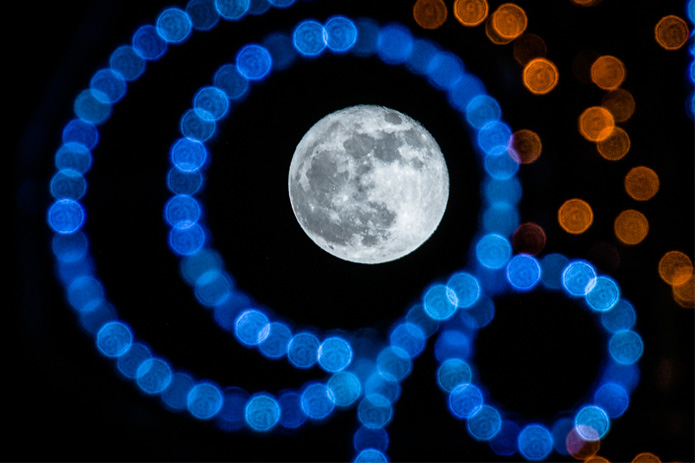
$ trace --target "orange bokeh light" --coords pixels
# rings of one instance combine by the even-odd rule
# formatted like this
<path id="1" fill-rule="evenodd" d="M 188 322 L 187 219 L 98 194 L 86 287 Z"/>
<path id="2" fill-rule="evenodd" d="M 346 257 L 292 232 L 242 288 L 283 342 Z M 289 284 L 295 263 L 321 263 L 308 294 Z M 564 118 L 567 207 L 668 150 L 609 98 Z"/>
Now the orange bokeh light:
<path id="1" fill-rule="evenodd" d="M 673 15 L 669 15 L 662 18 L 655 27 L 655 39 L 660 46 L 668 50 L 675 50 L 680 48 L 687 42 L 689 33 L 687 23 L 680 17 Z"/>
<path id="2" fill-rule="evenodd" d="M 616 122 L 625 122 L 632 116 L 635 110 L 635 101 L 631 93 L 623 89 L 617 89 L 607 93 L 602 100 L 602 106 L 606 108 L 613 116 Z"/>
<path id="3" fill-rule="evenodd" d="M 510 154 L 517 163 L 524 164 L 529 164 L 535 162 L 541 154 L 542 148 L 542 144 L 539 136 L 533 131 L 526 129 L 521 129 L 513 134 L 511 142 L 511 147 Z"/>
<path id="4" fill-rule="evenodd" d="M 462 25 L 470 27 L 476 26 L 482 23 L 488 16 L 489 8 L 487 0 L 456 0 L 454 4 L 454 15 L 456 18 Z"/>
<path id="5" fill-rule="evenodd" d="M 595 142 L 601 141 L 607 139 L 613 131 L 615 124 L 613 117 L 607 109 L 597 106 L 586 108 L 579 118 L 579 131 L 587 140 Z"/>
<path id="6" fill-rule="evenodd" d="M 536 58 L 527 63 L 523 71 L 523 82 L 527 89 L 533 93 L 539 95 L 547 94 L 557 86 L 559 78 L 559 73 L 555 64 L 545 58 Z"/>
<path id="7" fill-rule="evenodd" d="M 512 3 L 506 3 L 499 6 L 491 16 L 490 24 L 495 33 L 504 39 L 512 40 L 520 36 L 525 30 L 528 24 L 528 19 L 524 10 L 520 7 Z"/>
<path id="8" fill-rule="evenodd" d="M 448 10 L 444 0 L 417 0 L 413 7 L 413 16 L 416 23 L 424 29 L 433 30 L 442 26 L 445 22 L 448 16 Z"/>
<path id="9" fill-rule="evenodd" d="M 592 65 L 590 69 L 591 80 L 600 88 L 606 90 L 613 90 L 618 88 L 624 80 L 626 75 L 626 70 L 624 65 L 621 60 L 613 56 L 605 55 L 598 58 Z"/>
<path id="10" fill-rule="evenodd" d="M 666 253 L 664 255 L 660 260 L 658 266 L 658 272 L 663 281 L 670 285 L 679 285 L 683 284 L 689 279 L 693 272 L 693 264 L 689 256 L 680 251 L 674 250 Z"/>
<path id="11" fill-rule="evenodd" d="M 645 452 L 637 455 L 632 461 L 632 463 L 661 463 L 661 462 L 660 458 L 653 454 L 654 453 Z"/>
<path id="12" fill-rule="evenodd" d="M 643 166 L 637 166 L 629 171 L 625 178 L 625 187 L 626 191 L 630 197 L 638 201 L 645 201 L 651 199 L 658 192 L 660 185 L 659 178 L 655 171 L 650 168 Z"/>
<path id="13" fill-rule="evenodd" d="M 610 461 L 604 457 L 598 456 L 593 456 L 584 460 L 584 463 L 610 463 Z"/>
<path id="14" fill-rule="evenodd" d="M 674 300 L 681 306 L 685 308 L 695 308 L 695 274 L 691 272 L 688 277 L 683 283 L 677 284 L 672 287 Z"/>
<path id="15" fill-rule="evenodd" d="M 603 0 L 571 0 L 574 4 L 579 6 L 586 7 L 594 6 L 600 3 Z"/>
<path id="16" fill-rule="evenodd" d="M 542 227 L 532 222 L 528 222 L 520 225 L 512 235 L 512 244 L 517 253 L 525 253 L 533 255 L 539 254 L 545 246 L 546 242 L 546 234 Z"/>
<path id="17" fill-rule="evenodd" d="M 535 58 L 544 58 L 547 53 L 547 47 L 545 41 L 539 36 L 535 34 L 524 34 L 514 41 L 513 50 L 513 55 L 515 59 L 520 65 L 525 66 L 530 61 Z"/>
<path id="18" fill-rule="evenodd" d="M 558 221 L 561 227 L 567 232 L 573 234 L 580 234 L 584 232 L 590 227 L 593 222 L 593 212 L 588 203 L 578 198 L 574 198 L 567 201 L 558 209 Z"/>
<path id="19" fill-rule="evenodd" d="M 610 135 L 606 138 L 597 142 L 597 149 L 600 155 L 607 160 L 616 161 L 622 159 L 629 151 L 631 146 L 631 142 L 628 134 L 622 129 L 622 128 L 615 126 Z"/>
<path id="20" fill-rule="evenodd" d="M 649 229 L 649 224 L 647 218 L 640 212 L 632 209 L 628 209 L 619 214 L 614 223 L 614 231 L 617 238 L 623 243 L 627 245 L 636 245 L 643 241 L 647 236 Z"/>

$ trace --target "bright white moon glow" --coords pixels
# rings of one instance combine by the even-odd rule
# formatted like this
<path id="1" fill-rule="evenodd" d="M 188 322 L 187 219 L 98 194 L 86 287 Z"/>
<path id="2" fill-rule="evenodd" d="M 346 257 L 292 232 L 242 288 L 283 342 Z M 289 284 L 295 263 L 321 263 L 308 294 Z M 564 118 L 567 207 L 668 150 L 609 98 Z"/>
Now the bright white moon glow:
<path id="1" fill-rule="evenodd" d="M 301 227 L 317 245 L 334 256 L 352 262 L 374 264 L 396 260 L 412 252 L 430 237 L 440 222 L 446 207 L 449 191 L 448 171 L 441 151 L 435 140 L 423 126 L 408 116 L 392 109 L 370 105 L 358 105 L 329 114 L 314 125 L 304 136 L 296 148 L 289 170 L 289 196 L 294 213 Z"/>

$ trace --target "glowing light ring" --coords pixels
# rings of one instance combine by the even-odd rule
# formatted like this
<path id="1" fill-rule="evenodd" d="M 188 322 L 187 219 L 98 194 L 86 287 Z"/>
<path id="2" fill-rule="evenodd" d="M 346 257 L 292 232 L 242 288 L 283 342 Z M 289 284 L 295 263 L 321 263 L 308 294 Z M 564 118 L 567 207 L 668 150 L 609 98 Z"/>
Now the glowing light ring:
<path id="1" fill-rule="evenodd" d="M 454 355 L 446 349 L 446 343 L 441 341 L 444 336 L 455 331 L 469 337 L 472 344 L 479 329 L 465 319 L 449 322 L 435 344 L 435 354 L 440 360 L 437 379 L 442 390 L 448 394 L 449 409 L 454 417 L 465 420 L 469 434 L 476 440 L 488 441 L 493 451 L 501 456 L 510 456 L 518 452 L 525 458 L 532 461 L 545 459 L 555 450 L 562 453 L 567 433 L 573 429 L 582 440 L 591 441 L 602 439 L 609 431 L 611 418 L 620 417 L 628 407 L 630 394 L 637 384 L 639 373 L 636 363 L 642 355 L 643 345 L 641 338 L 632 328 L 634 321 L 634 312 L 629 302 L 620 298 L 617 284 L 607 277 L 598 275 L 591 264 L 580 260 L 570 261 L 559 255 L 553 255 L 553 260 L 564 259 L 564 267 L 548 266 L 549 275 L 542 279 L 540 272 L 541 265 L 530 256 L 518 253 L 506 267 L 508 287 L 502 289 L 494 288 L 497 294 L 526 291 L 536 289 L 541 281 L 547 291 L 560 291 L 570 298 L 583 303 L 584 308 L 595 316 L 606 341 L 604 361 L 600 380 L 588 396 L 584 405 L 569 413 L 572 418 L 572 425 L 567 428 L 567 418 L 559 418 L 549 426 L 538 423 L 520 422 L 494 404 L 493 400 L 483 394 L 484 388 L 473 379 L 470 354 L 459 348 Z M 484 297 L 486 284 L 480 283 L 480 297 Z M 512 274 L 520 268 L 526 268 L 519 277 Z M 555 434 L 560 434 L 562 442 L 554 442 Z M 550 283 L 560 279 L 561 286 Z M 521 286 L 516 281 L 524 282 Z"/>

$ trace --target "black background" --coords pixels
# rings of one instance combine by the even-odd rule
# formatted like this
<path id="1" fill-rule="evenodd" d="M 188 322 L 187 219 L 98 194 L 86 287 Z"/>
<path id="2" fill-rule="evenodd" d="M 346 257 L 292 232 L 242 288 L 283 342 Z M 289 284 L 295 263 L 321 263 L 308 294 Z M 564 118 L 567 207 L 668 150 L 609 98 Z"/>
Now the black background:
<path id="1" fill-rule="evenodd" d="M 221 22 L 212 32 L 196 33 L 185 45 L 174 46 L 135 83 L 103 127 L 88 180 L 86 233 L 107 295 L 138 336 L 175 365 L 220 383 L 273 392 L 323 377 L 318 371 L 301 372 L 242 348 L 212 320 L 178 276 L 177 259 L 168 251 L 161 209 L 168 196 L 165 180 L 169 147 L 178 135 L 178 122 L 198 88 L 209 84 L 217 67 L 232 60 L 239 47 L 277 30 L 288 32 L 303 18 L 325 20 L 334 14 L 401 22 L 459 55 L 502 106 L 504 119 L 515 130 L 528 127 L 544 141 L 540 160 L 518 171 L 525 192 L 520 206 L 521 219 L 542 225 L 549 239 L 544 251 L 588 259 L 615 278 L 637 311 L 637 328 L 645 342 L 641 380 L 626 415 L 615 420 L 598 453 L 612 461 L 627 461 L 646 450 L 668 461 L 693 461 L 693 310 L 678 307 L 656 270 L 660 256 L 675 248 L 693 256 L 693 125 L 684 104 L 693 87 L 685 73 L 692 57 L 686 49 L 665 52 L 653 39 L 654 24 L 667 13 L 685 16 L 683 3 L 605 0 L 594 8 L 578 8 L 566 0 L 551 2 L 518 1 L 530 17 L 528 31 L 542 36 L 560 72 L 560 85 L 547 96 L 533 96 L 521 84 L 521 66 L 513 60 L 512 45 L 495 46 L 485 37 L 484 27 L 464 28 L 451 15 L 441 30 L 424 31 L 413 22 L 410 0 L 316 0 L 233 23 Z M 378 60 L 328 56 L 301 62 L 257 85 L 217 128 L 204 196 L 206 220 L 237 286 L 294 327 L 356 331 L 383 339 L 390 325 L 419 299 L 424 289 L 465 265 L 480 211 L 479 171 L 466 129 L 440 93 L 401 67 L 388 67 Z M 170 412 L 115 373 L 111 363 L 96 353 L 92 338 L 81 331 L 54 275 L 49 232 L 45 219 L 54 156 L 75 97 L 118 45 L 127 44 L 138 26 L 151 22 L 170 3 L 103 0 L 27 5 L 11 13 L 4 73 L 12 79 L 5 96 L 12 160 L 14 245 L 9 245 L 16 282 L 8 318 L 3 421 L 11 428 L 2 455 L 11 460 L 162 460 L 341 461 L 353 458 L 354 409 L 337 413 L 326 423 L 305 426 L 294 433 L 224 433 L 211 424 Z M 437 232 L 415 253 L 392 263 L 367 266 L 340 261 L 320 250 L 303 234 L 292 213 L 285 188 L 293 148 L 312 124 L 330 112 L 356 104 L 381 104 L 411 115 L 433 134 L 445 154 L 452 181 L 448 209 Z M 591 317 L 561 296 L 538 292 L 497 299 L 497 317 L 478 337 L 474 362 L 494 401 L 531 419 L 547 422 L 582 403 L 602 363 L 603 341 Z M 431 342 L 404 383 L 391 425 L 389 455 L 393 461 L 506 461 L 469 437 L 464 426 L 446 411 L 446 398 L 436 386 Z M 605 161 L 577 131 L 577 117 L 586 107 L 599 104 L 605 92 L 573 75 L 573 58 L 586 51 L 618 56 L 628 68 L 624 87 L 634 95 L 638 110 L 623 126 L 633 140 L 631 152 L 619 162 Z M 594 225 L 583 235 L 568 235 L 556 223 L 557 208 L 572 196 L 587 200 L 595 212 Z M 612 233 L 613 219 L 626 207 L 641 210 L 650 221 L 649 236 L 638 246 L 621 246 Z M 660 175 L 661 191 L 647 203 L 633 202 L 624 191 L 623 178 L 636 165 L 648 165 Z M 607 256 L 619 254 L 618 266 Z"/>

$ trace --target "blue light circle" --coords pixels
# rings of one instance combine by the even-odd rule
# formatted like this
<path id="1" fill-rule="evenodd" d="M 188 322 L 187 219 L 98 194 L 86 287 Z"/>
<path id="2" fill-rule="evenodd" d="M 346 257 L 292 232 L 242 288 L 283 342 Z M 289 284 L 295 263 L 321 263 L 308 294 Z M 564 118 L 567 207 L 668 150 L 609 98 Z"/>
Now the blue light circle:
<path id="1" fill-rule="evenodd" d="M 289 327 L 282 323 L 274 322 L 269 325 L 269 335 L 259 344 L 259 349 L 264 356 L 273 359 L 279 358 L 287 354 L 290 341 L 292 337 L 292 333 Z"/>
<path id="2" fill-rule="evenodd" d="M 432 319 L 440 321 L 449 319 L 453 316 L 456 310 L 457 304 L 455 293 L 445 285 L 434 285 L 428 289 L 423 299 L 423 307 L 425 311 Z"/>
<path id="3" fill-rule="evenodd" d="M 178 8 L 168 8 L 161 13 L 157 19 L 156 24 L 157 32 L 161 38 L 170 43 L 181 43 L 189 37 L 192 26 L 192 21 L 188 14 L 184 11 Z"/>
<path id="4" fill-rule="evenodd" d="M 634 364 L 642 355 L 644 347 L 641 337 L 635 332 L 631 330 L 625 330 L 614 333 L 609 342 L 609 351 L 612 358 L 618 363 L 624 365 Z"/>
<path id="5" fill-rule="evenodd" d="M 538 424 L 531 424 L 523 428 L 519 434 L 518 439 L 518 447 L 521 454 L 527 459 L 531 461 L 538 461 L 547 457 L 553 449 L 553 439 L 549 430 L 543 426 Z"/>
<path id="6" fill-rule="evenodd" d="M 236 60 L 237 69 L 240 74 L 249 80 L 261 80 L 269 74 L 272 66 L 272 58 L 268 50 L 261 46 L 256 44 L 250 44 L 245 46 L 237 53 Z"/>
<path id="7" fill-rule="evenodd" d="M 535 287 L 541 277 L 541 267 L 537 260 L 532 256 L 524 254 L 518 254 L 511 259 L 507 266 L 507 278 L 509 282 L 516 290 L 527 291 Z"/>
<path id="8" fill-rule="evenodd" d="M 109 63 L 111 69 L 116 72 L 127 81 L 133 81 L 140 77 L 145 72 L 145 60 L 137 53 L 133 47 L 127 46 L 121 46 L 112 53 Z"/>
<path id="9" fill-rule="evenodd" d="M 333 412 L 335 405 L 333 394 L 331 390 L 326 385 L 319 383 L 314 383 L 305 388 L 301 396 L 301 405 L 302 409 L 309 418 L 317 420 L 325 418 Z"/>
<path id="10" fill-rule="evenodd" d="M 308 417 L 302 408 L 301 399 L 301 395 L 293 391 L 286 391 L 279 396 L 278 401 L 281 410 L 280 415 L 279 422 L 282 427 L 289 429 L 296 429 L 305 423 Z"/>
<path id="11" fill-rule="evenodd" d="M 291 340 L 288 347 L 288 357 L 291 363 L 297 368 L 306 369 L 311 367 L 318 361 L 318 351 L 320 344 L 318 338 L 312 334 L 307 332 L 303 332 L 295 335 Z"/>
<path id="12" fill-rule="evenodd" d="M 222 407 L 223 401 L 222 393 L 218 387 L 210 383 L 199 383 L 192 388 L 188 394 L 187 399 L 187 407 L 190 413 L 195 417 L 202 420 L 210 419 L 219 413 Z"/>
<path id="13" fill-rule="evenodd" d="M 318 349 L 318 363 L 326 372 L 338 372 L 348 367 L 352 360 L 353 353 L 350 344 L 345 340 L 339 337 L 330 337 L 322 342 Z"/>
<path id="14" fill-rule="evenodd" d="M 378 394 L 369 394 L 361 401 L 358 407 L 358 418 L 361 424 L 368 428 L 382 428 L 391 421 L 392 411 L 391 402 L 386 398 Z"/>
<path id="15" fill-rule="evenodd" d="M 237 20 L 243 17 L 248 11 L 250 7 L 250 0 L 215 0 L 215 6 L 220 16 L 227 20 Z"/>
<path id="16" fill-rule="evenodd" d="M 125 354 L 130 348 L 133 342 L 133 336 L 129 327 L 123 323 L 114 321 L 105 324 L 98 332 L 96 338 L 96 343 L 99 350 L 103 355 L 113 358 L 119 357 Z"/>
<path id="17" fill-rule="evenodd" d="M 477 440 L 488 441 L 494 437 L 500 430 L 502 423 L 500 413 L 493 407 L 489 405 L 483 405 L 475 414 L 470 417 L 467 423 L 467 427 L 469 434 Z"/>
<path id="18" fill-rule="evenodd" d="M 201 209 L 197 200 L 190 196 L 186 195 L 175 195 L 165 204 L 165 221 L 172 227 L 182 229 L 188 228 L 197 223 L 201 215 Z"/>
<path id="19" fill-rule="evenodd" d="M 399 381 L 406 377 L 410 373 L 412 366 L 412 362 L 407 352 L 400 348 L 390 346 L 383 349 L 379 354 L 376 361 L 378 371 L 384 375 L 389 376 Z"/>
<path id="20" fill-rule="evenodd" d="M 414 41 L 410 30 L 404 26 L 399 24 L 394 23 L 382 27 L 379 32 L 377 38 L 377 51 L 381 60 L 388 64 L 393 65 L 405 63 L 410 57 L 413 51 L 413 45 Z"/>
<path id="21" fill-rule="evenodd" d="M 167 50 L 167 42 L 161 38 L 156 28 L 150 25 L 146 25 L 139 28 L 133 36 L 132 44 L 133 48 L 138 55 L 145 60 L 156 60 L 162 57 Z"/>
<path id="22" fill-rule="evenodd" d="M 355 463 L 384 463 L 388 462 L 386 456 L 381 452 L 375 449 L 365 449 L 360 452 L 353 461 Z"/>
<path id="23" fill-rule="evenodd" d="M 206 31 L 211 29 L 218 24 L 220 16 L 215 5 L 215 0 L 189 0 L 186 6 L 186 12 L 191 20 L 192 27 L 197 30 Z"/>
<path id="24" fill-rule="evenodd" d="M 608 432 L 610 425 L 610 421 L 606 412 L 598 406 L 591 405 L 581 408 L 575 417 L 575 428 L 578 434 L 586 441 L 595 441 L 600 439 Z"/>
<path id="25" fill-rule="evenodd" d="M 446 392 L 452 392 L 457 386 L 470 383 L 472 379 L 472 371 L 468 363 L 459 358 L 452 357 L 442 362 L 437 372 L 437 380 L 440 387 Z"/>
<path id="26" fill-rule="evenodd" d="M 471 417 L 479 411 L 483 405 L 483 397 L 482 393 L 478 387 L 469 383 L 464 383 L 457 386 L 452 390 L 449 396 L 449 408 L 454 416 L 460 419 L 467 419 Z"/>
<path id="27" fill-rule="evenodd" d="M 591 309 L 600 312 L 605 312 L 613 308 L 618 303 L 620 294 L 617 284 L 611 278 L 604 276 L 597 277 L 593 286 L 586 296 L 587 303 Z"/>
<path id="28" fill-rule="evenodd" d="M 167 406 L 174 410 L 184 410 L 187 406 L 187 398 L 190 391 L 194 387 L 195 383 L 191 376 L 185 373 L 178 372 L 172 374 L 171 380 L 168 386 L 161 394 L 161 398 Z"/>
<path id="29" fill-rule="evenodd" d="M 562 272 L 562 283 L 566 291 L 573 296 L 584 296 L 592 290 L 596 282 L 596 273 L 593 267 L 588 262 L 579 260 L 569 263 Z"/>
<path id="30" fill-rule="evenodd" d="M 616 418 L 622 415 L 629 405 L 629 395 L 625 388 L 619 384 L 611 382 L 603 383 L 596 391 L 594 395 L 594 400 L 597 406 L 602 408 L 610 418 Z"/>
<path id="31" fill-rule="evenodd" d="M 248 425 L 254 430 L 263 432 L 271 429 L 279 422 L 281 410 L 280 406 L 276 399 L 269 395 L 265 394 L 257 394 L 249 400 L 245 408 L 245 419 Z"/>
<path id="32" fill-rule="evenodd" d="M 268 319 L 264 313 L 258 310 L 250 309 L 242 312 L 235 321 L 235 335 L 244 345 L 253 346 L 260 344 L 268 337 L 270 330 L 270 325 Z"/>
<path id="33" fill-rule="evenodd" d="M 326 45 L 331 51 L 340 53 L 350 50 L 357 40 L 357 29 L 353 21 L 343 16 L 334 16 L 329 18 L 324 27 L 326 34 Z"/>
<path id="34" fill-rule="evenodd" d="M 489 269 L 500 269 L 505 266 L 511 257 L 512 249 L 508 240 L 499 234 L 489 234 L 482 237 L 478 242 L 476 246 L 476 256 L 481 265 Z"/>
<path id="35" fill-rule="evenodd" d="M 221 88 L 211 86 L 201 88 L 194 98 L 194 109 L 201 118 L 205 120 L 216 121 L 222 118 L 226 115 L 229 108 L 229 101 L 226 93 Z"/>
<path id="36" fill-rule="evenodd" d="M 425 347 L 426 343 L 425 335 L 419 326 L 409 322 L 405 322 L 397 325 L 390 334 L 390 342 L 393 347 L 399 348 L 406 352 L 412 358 L 416 357 L 422 352 Z"/>
<path id="37" fill-rule="evenodd" d="M 141 390 L 147 394 L 158 394 L 165 390 L 170 384 L 172 377 L 172 372 L 167 362 L 158 358 L 150 358 L 141 363 L 136 372 L 136 381 Z"/>
<path id="38" fill-rule="evenodd" d="M 479 299 L 481 291 L 480 284 L 477 279 L 470 274 L 465 272 L 459 272 L 452 275 L 449 279 L 446 286 L 456 295 L 457 307 L 462 308 L 469 308 Z"/>
<path id="39" fill-rule="evenodd" d="M 314 20 L 307 20 L 302 22 L 294 29 L 293 36 L 293 43 L 297 51 L 302 55 L 306 57 L 312 57 L 317 56 L 323 52 L 327 45 L 327 32 L 323 25 Z"/>
<path id="40" fill-rule="evenodd" d="M 347 407 L 351 405 L 360 397 L 362 390 L 362 385 L 358 377 L 351 372 L 341 371 L 342 372 L 335 373 L 328 381 L 327 385 L 333 395 L 335 405 L 339 407 Z"/>
<path id="41" fill-rule="evenodd" d="M 80 203 L 71 199 L 61 199 L 53 203 L 48 212 L 48 223 L 54 231 L 60 234 L 72 234 L 79 230 L 83 224 L 85 219 L 84 209 Z"/>

